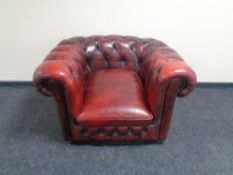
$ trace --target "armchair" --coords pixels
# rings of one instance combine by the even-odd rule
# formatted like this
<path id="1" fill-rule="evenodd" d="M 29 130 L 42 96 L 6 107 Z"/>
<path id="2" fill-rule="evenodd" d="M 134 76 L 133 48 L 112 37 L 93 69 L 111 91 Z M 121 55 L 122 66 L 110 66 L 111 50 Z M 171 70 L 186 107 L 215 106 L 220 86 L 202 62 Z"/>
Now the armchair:
<path id="1" fill-rule="evenodd" d="M 142 39 L 131 36 L 108 35 L 108 36 L 76 37 L 64 40 L 57 45 L 49 54 L 44 61 L 35 71 L 33 78 L 34 86 L 43 94 L 47 96 L 53 96 L 56 101 L 59 114 L 60 123 L 64 139 L 68 141 L 78 141 L 82 142 L 95 140 L 96 141 L 107 141 L 105 140 L 119 141 L 123 140 L 130 141 L 165 141 L 168 131 L 176 96 L 182 97 L 188 95 L 193 89 L 196 83 L 196 77 L 193 71 L 174 50 L 170 48 L 163 42 L 153 39 Z"/>

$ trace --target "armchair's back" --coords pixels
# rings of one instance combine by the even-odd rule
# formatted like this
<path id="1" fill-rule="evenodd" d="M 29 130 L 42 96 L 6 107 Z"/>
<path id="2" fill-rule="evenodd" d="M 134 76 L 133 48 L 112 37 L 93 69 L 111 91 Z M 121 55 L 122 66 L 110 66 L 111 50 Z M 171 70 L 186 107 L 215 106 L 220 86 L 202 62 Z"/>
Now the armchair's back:
<path id="1" fill-rule="evenodd" d="M 58 44 L 59 46 L 70 45 L 75 45 L 78 49 L 79 54 L 84 58 L 88 71 L 95 71 L 100 69 L 111 68 L 124 68 L 131 69 L 135 71 L 139 71 L 144 58 L 146 58 L 148 54 L 151 54 L 151 50 L 161 46 L 167 46 L 163 42 L 153 39 L 148 38 L 142 39 L 132 36 L 108 35 L 110 36 L 102 36 L 80 37 L 76 37 L 64 40 Z"/>

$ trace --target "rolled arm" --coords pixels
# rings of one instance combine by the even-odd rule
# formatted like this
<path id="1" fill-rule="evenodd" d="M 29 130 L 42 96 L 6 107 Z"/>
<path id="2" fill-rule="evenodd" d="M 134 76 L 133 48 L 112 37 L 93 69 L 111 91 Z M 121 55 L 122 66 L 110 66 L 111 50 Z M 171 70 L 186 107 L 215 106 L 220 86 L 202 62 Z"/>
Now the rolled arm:
<path id="1" fill-rule="evenodd" d="M 173 79 L 181 79 L 184 81 L 184 85 L 182 89 L 179 91 L 178 96 L 185 96 L 189 94 L 193 89 L 196 83 L 196 78 L 195 74 L 189 66 L 183 62 L 181 62 L 172 64 L 169 63 L 162 68 L 158 77 L 158 84 L 165 86 L 169 84 Z"/>
<path id="2" fill-rule="evenodd" d="M 75 85 L 75 79 L 68 67 L 64 61 L 47 61 L 45 62 L 44 62 L 39 66 L 38 67 L 34 73 L 33 78 L 33 80 L 34 84 L 41 93 L 45 95 L 50 96 L 52 95 L 52 92 L 48 88 L 46 85 L 47 81 L 52 80 L 56 81 L 64 87 L 64 89 L 70 89 L 67 87 L 71 87 Z"/>
<path id="3" fill-rule="evenodd" d="M 166 139 L 169 128 L 170 123 L 176 95 L 180 96 L 180 97 L 188 95 L 193 89 L 196 83 L 196 76 L 194 72 L 183 60 L 176 52 L 171 49 L 167 47 L 161 47 L 155 50 L 155 51 L 148 60 L 147 71 L 145 78 L 145 82 L 146 88 L 145 86 L 147 97 L 147 102 L 150 109 L 154 115 L 155 122 L 159 120 L 160 124 L 158 136 L 158 140 L 162 141 Z"/>
<path id="4" fill-rule="evenodd" d="M 80 112 L 82 106 L 83 100 L 84 87 L 85 77 L 85 73 L 82 65 L 74 61 L 70 51 L 68 52 L 64 52 L 64 47 L 67 51 L 68 49 L 63 46 L 62 45 L 63 49 L 60 48 L 61 46 L 56 50 L 51 52 L 49 55 L 41 65 L 40 64 L 34 73 L 33 80 L 34 84 L 38 90 L 38 91 L 47 96 L 56 95 L 52 88 L 47 84 L 52 81 L 57 83 L 54 84 L 59 84 L 62 88 L 70 113 L 73 117 L 77 116 Z"/>
<path id="5" fill-rule="evenodd" d="M 194 72 L 184 61 L 175 51 L 167 47 L 160 47 L 154 52 L 149 60 L 148 68 L 149 70 L 146 76 L 149 77 L 149 84 L 155 86 L 159 86 L 163 88 L 165 88 L 175 79 L 180 79 L 185 83 L 178 93 L 178 96 L 185 96 L 189 94 L 193 89 L 196 83 L 196 76 Z M 150 76 L 148 74 L 149 72 Z"/>
<path id="6" fill-rule="evenodd" d="M 149 107 L 152 112 L 155 116 L 160 116 L 161 110 L 156 110 L 162 108 L 161 104 L 164 99 L 166 91 L 170 90 L 175 96 L 177 95 L 181 97 L 189 94 L 193 89 L 196 83 L 196 76 L 194 72 L 184 61 L 176 52 L 168 47 L 159 47 L 154 51 L 146 61 L 145 66 L 144 81 L 144 85 L 146 93 L 146 99 Z"/>

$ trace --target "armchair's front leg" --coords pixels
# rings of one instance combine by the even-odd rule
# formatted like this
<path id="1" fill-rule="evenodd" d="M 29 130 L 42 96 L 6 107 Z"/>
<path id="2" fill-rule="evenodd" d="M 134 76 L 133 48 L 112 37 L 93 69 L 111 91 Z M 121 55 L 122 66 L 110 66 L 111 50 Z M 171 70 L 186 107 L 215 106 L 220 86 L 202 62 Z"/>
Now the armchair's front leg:
<path id="1" fill-rule="evenodd" d="M 167 135 L 171 118 L 175 100 L 177 95 L 181 97 L 187 95 L 191 92 L 194 87 L 196 83 L 196 76 L 192 69 L 190 68 L 176 52 L 171 49 L 167 47 L 160 47 L 154 52 L 148 62 L 148 69 L 145 75 L 145 86 L 147 97 L 147 102 L 150 109 L 155 116 L 155 120 L 159 122 L 160 124 L 158 140 L 162 141 L 165 140 Z"/>

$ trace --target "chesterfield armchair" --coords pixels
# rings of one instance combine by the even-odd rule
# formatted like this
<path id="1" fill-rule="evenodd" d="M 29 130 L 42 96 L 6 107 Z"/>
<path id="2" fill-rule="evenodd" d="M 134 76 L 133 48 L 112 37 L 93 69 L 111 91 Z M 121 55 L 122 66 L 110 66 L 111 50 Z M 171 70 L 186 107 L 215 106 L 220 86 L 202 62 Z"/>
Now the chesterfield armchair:
<path id="1" fill-rule="evenodd" d="M 61 41 L 49 54 L 42 63 L 35 71 L 33 78 L 34 86 L 43 94 L 47 96 L 53 96 L 56 100 L 59 116 L 61 129 L 65 140 L 82 142 L 91 141 L 158 141 L 162 142 L 166 139 L 176 97 L 182 97 L 188 95 L 194 88 L 196 81 L 196 77 L 193 71 L 175 51 L 162 42 L 157 40 L 148 38 L 142 39 L 131 36 L 110 35 L 107 36 L 75 37 Z"/>

